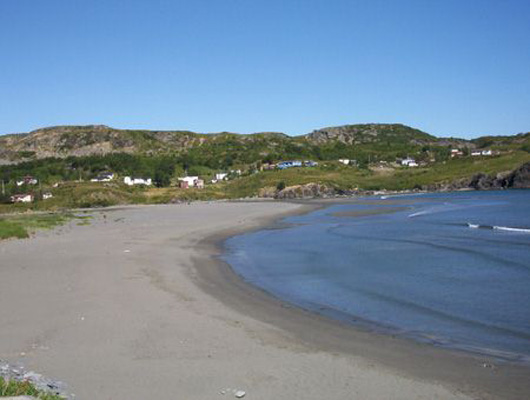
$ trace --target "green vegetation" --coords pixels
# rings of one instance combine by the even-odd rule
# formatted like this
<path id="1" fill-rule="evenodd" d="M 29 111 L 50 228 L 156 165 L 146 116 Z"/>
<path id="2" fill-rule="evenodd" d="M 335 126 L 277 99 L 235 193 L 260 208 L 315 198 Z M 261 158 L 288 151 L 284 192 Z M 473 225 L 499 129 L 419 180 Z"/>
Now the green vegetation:
<path id="1" fill-rule="evenodd" d="M 28 381 L 6 380 L 2 377 L 0 377 L 0 397 L 23 396 L 32 396 L 41 400 L 63 400 L 60 396 L 44 392 L 37 389 Z"/>
<path id="2" fill-rule="evenodd" d="M 482 157 L 461 157 L 423 167 L 411 168 L 402 167 L 395 164 L 375 164 L 369 167 L 346 166 L 336 161 L 323 161 L 316 167 L 293 168 L 282 170 L 266 170 L 261 172 L 249 170 L 241 176 L 230 180 L 208 185 L 203 189 L 180 189 L 176 187 L 157 187 L 127 186 L 117 180 L 105 183 L 93 182 L 63 182 L 58 187 L 49 189 L 53 194 L 53 198 L 44 200 L 37 199 L 34 203 L 24 204 L 0 204 L 0 213 L 24 212 L 29 210 L 38 211 L 59 211 L 68 209 L 102 207 L 123 204 L 159 204 L 183 201 L 243 198 L 258 195 L 263 188 L 272 188 L 272 190 L 281 190 L 285 187 L 310 183 L 317 183 L 332 187 L 340 191 L 363 190 L 408 190 L 416 188 L 424 188 L 434 184 L 448 183 L 461 179 L 470 177 L 478 173 L 494 174 L 513 170 L 530 160 L 530 153 L 521 150 L 496 156 Z M 16 231 L 8 236 L 19 236 L 16 232 L 19 228 L 10 226 Z"/>
<path id="3" fill-rule="evenodd" d="M 341 190 L 403 190 L 412 189 L 438 183 L 447 183 L 464 178 L 468 178 L 477 173 L 493 174 L 510 171 L 525 163 L 530 161 L 530 154 L 521 151 L 496 157 L 465 158 L 453 159 L 424 168 L 394 168 L 382 171 L 349 167 L 337 163 L 325 165 L 314 168 L 294 168 L 283 170 L 266 171 L 229 182 L 223 187 L 228 198 L 235 198 L 256 195 L 260 188 L 301 185 L 313 182 L 326 185 Z"/>
<path id="4" fill-rule="evenodd" d="M 204 200 L 253 196 L 268 188 L 268 193 L 290 186 L 311 183 L 319 183 L 339 190 L 399 190 L 431 187 L 436 184 L 447 183 L 479 173 L 493 174 L 512 170 L 530 160 L 530 133 L 512 136 L 484 137 L 469 141 L 452 138 L 440 139 L 419 130 L 399 124 L 366 124 L 324 128 L 303 136 L 290 137 L 280 133 L 264 133 L 241 135 L 231 133 L 201 134 L 184 131 L 171 131 L 119 130 L 103 126 L 75 126 L 45 128 L 25 135 L 0 136 L 0 158 L 22 162 L 0 165 L 0 179 L 3 183 L 0 199 L 0 213 L 33 210 L 39 211 L 110 206 L 120 204 L 154 204 L 178 201 Z M 203 190 L 194 189 L 182 190 L 177 188 L 177 178 L 186 174 L 198 176 L 207 183 L 219 172 L 229 173 L 229 181 L 206 186 Z M 281 170 L 269 169 L 271 164 L 290 159 L 318 161 L 318 166 Z M 155 187 L 126 186 L 122 182 L 124 176 L 152 178 Z M 9 204 L 11 194 L 32 193 L 36 200 L 30 204 Z M 421 166 L 416 168 L 405 168 L 395 161 L 406 157 L 413 157 Z M 112 182 L 89 182 L 104 172 L 112 172 L 118 176 Z M 102 155 L 72 156 L 73 151 L 95 152 L 97 148 L 115 152 Z M 491 149 L 495 155 L 484 157 L 472 157 L 469 152 L 474 149 Z M 17 186 L 16 182 L 27 175 L 34 176 L 40 184 Z M 354 165 L 345 166 L 337 161 L 343 158 L 356 161 Z M 461 156 L 451 159 L 451 148 L 461 149 Z M 50 158 L 38 158 L 41 151 L 58 156 Z M 44 200 L 44 193 L 52 193 L 52 198 Z M 24 140 L 17 145 L 17 137 Z"/>
<path id="5" fill-rule="evenodd" d="M 72 218 L 80 218 L 83 222 L 87 220 L 87 216 L 81 217 L 76 217 L 71 214 L 62 213 L 60 214 L 55 213 L 53 214 L 47 213 L 49 214 L 37 214 L 25 215 L 17 214 L 0 216 L 0 240 L 13 237 L 16 238 L 25 238 L 29 237 L 31 233 L 41 229 L 52 229 L 65 223 Z"/>

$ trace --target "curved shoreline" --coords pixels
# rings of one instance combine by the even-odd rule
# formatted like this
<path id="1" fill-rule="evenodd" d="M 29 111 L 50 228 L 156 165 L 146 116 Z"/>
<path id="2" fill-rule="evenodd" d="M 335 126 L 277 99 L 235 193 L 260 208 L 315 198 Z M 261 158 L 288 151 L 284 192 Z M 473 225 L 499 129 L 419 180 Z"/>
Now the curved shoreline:
<path id="1" fill-rule="evenodd" d="M 224 395 L 232 399 L 236 389 L 245 391 L 253 400 L 284 399 L 421 400 L 434 398 L 452 400 L 527 398 L 530 391 L 527 370 L 501 366 L 482 368 L 484 360 L 451 354 L 391 337 L 363 332 L 283 303 L 246 284 L 215 257 L 220 252 L 219 241 L 228 235 L 258 229 L 293 213 L 299 214 L 337 201 L 326 200 L 292 203 L 270 201 L 220 202 L 199 202 L 188 205 L 142 206 L 96 210 L 90 225 L 68 224 L 53 231 L 40 232 L 30 239 L 0 242 L 0 285 L 0 357 L 66 383 L 78 399 L 105 398 L 139 400 L 155 398 L 211 399 Z M 432 360 L 440 355 L 452 362 Z M 459 372 L 463 379 L 453 379 Z"/>
<path id="2" fill-rule="evenodd" d="M 231 228 L 211 235 L 201 240 L 198 245 L 198 253 L 203 255 L 194 257 L 195 281 L 199 287 L 229 307 L 248 316 L 283 329 L 314 350 L 357 356 L 388 368 L 400 375 L 446 385 L 454 390 L 474 397 L 508 399 L 522 399 L 530 393 L 530 367 L 516 363 L 502 362 L 495 358 L 455 349 L 440 348 L 428 343 L 422 343 L 406 337 L 377 332 L 347 323 L 285 302 L 262 289 L 246 282 L 227 263 L 219 258 L 224 250 L 224 241 L 230 237 L 272 227 L 288 216 L 303 214 L 334 204 L 350 204 L 352 200 L 336 200 L 334 201 L 313 201 L 295 202 L 303 205 L 300 209 L 259 220 L 256 225 L 242 229 Z"/>

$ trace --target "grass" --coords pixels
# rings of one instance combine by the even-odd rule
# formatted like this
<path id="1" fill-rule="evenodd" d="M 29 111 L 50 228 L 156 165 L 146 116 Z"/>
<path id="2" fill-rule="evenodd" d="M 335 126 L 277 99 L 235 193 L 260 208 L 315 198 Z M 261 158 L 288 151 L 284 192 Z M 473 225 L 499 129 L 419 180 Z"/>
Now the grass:
<path id="1" fill-rule="evenodd" d="M 63 400 L 63 398 L 59 396 L 54 394 L 46 393 L 35 388 L 30 382 L 26 381 L 6 380 L 2 377 L 0 377 L 0 397 L 21 396 L 26 395 L 35 397 L 42 400 Z"/>
<path id="2" fill-rule="evenodd" d="M 154 187 L 130 187 L 117 182 L 102 183 L 82 182 L 68 182 L 52 190 L 54 198 L 29 204 L 0 204 L 0 214 L 21 213 L 29 210 L 36 211 L 61 211 L 79 208 L 104 207 L 125 204 L 163 204 L 179 201 L 230 199 L 249 197 L 258 195 L 263 188 L 271 188 L 275 190 L 282 181 L 287 186 L 301 185 L 309 183 L 318 183 L 340 190 L 406 190 L 468 178 L 478 173 L 493 175 L 502 172 L 512 171 L 526 162 L 530 162 L 530 152 L 514 151 L 499 156 L 485 157 L 464 157 L 433 164 L 427 167 L 416 168 L 392 167 L 364 169 L 343 165 L 337 162 L 323 162 L 317 167 L 266 171 L 241 177 L 230 181 L 207 186 L 203 189 L 181 189 L 173 187 L 158 188 Z M 0 218 L 0 236 L 17 237 L 27 237 L 27 233 L 18 224 L 4 221 Z"/>
<path id="3" fill-rule="evenodd" d="M 400 167 L 393 170 L 374 171 L 333 164 L 320 166 L 315 168 L 294 168 L 283 170 L 266 171 L 226 183 L 224 189 L 227 198 L 234 198 L 256 195 L 261 187 L 276 187 L 282 181 L 287 186 L 299 185 L 313 182 L 344 190 L 362 189 L 367 190 L 402 190 L 439 183 L 446 183 L 465 178 L 469 178 L 477 173 L 496 174 L 502 172 L 511 171 L 523 164 L 530 161 L 530 153 L 520 151 L 493 157 L 465 158 L 450 160 L 444 163 L 439 163 L 423 168 L 404 168 Z"/>
<path id="4" fill-rule="evenodd" d="M 14 215 L 4 216 L 0 217 L 0 239 L 17 238 L 28 238 L 32 232 L 41 229 L 52 229 L 67 222 L 70 219 L 75 217 L 73 215 L 64 213 L 54 213 L 52 214 Z"/>

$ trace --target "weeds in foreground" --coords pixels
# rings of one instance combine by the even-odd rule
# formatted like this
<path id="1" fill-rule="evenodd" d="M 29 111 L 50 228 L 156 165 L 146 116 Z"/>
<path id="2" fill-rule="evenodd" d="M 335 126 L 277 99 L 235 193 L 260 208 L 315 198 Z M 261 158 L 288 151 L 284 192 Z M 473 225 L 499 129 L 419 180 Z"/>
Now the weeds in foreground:
<path id="1" fill-rule="evenodd" d="M 17 381 L 13 379 L 7 380 L 0 376 L 0 397 L 19 396 L 27 395 L 28 396 L 33 396 L 41 400 L 64 400 L 61 396 L 40 391 L 33 386 L 34 385 L 27 381 Z"/>
<path id="2" fill-rule="evenodd" d="M 67 222 L 67 221 L 73 217 L 71 214 L 36 214 L 34 215 L 12 215 L 0 217 L 0 240 L 14 237 L 17 238 L 25 238 L 29 237 L 31 233 L 39 229 L 52 229 Z"/>

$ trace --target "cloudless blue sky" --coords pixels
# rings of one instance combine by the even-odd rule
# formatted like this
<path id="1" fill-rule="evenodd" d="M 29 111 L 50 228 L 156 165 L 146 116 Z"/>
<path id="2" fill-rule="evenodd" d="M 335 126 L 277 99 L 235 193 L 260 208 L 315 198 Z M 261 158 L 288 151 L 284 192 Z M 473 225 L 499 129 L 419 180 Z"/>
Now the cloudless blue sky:
<path id="1" fill-rule="evenodd" d="M 186 129 L 201 132 L 235 132 L 280 131 L 293 135 L 307 133 L 319 127 L 367 122 L 404 123 L 439 136 L 475 137 L 486 134 L 511 134 L 530 131 L 530 0 L 199 0 L 175 1 L 165 0 L 0 0 L 0 133 L 23 132 L 50 125 L 83 124 L 104 124 L 119 128 Z"/>

